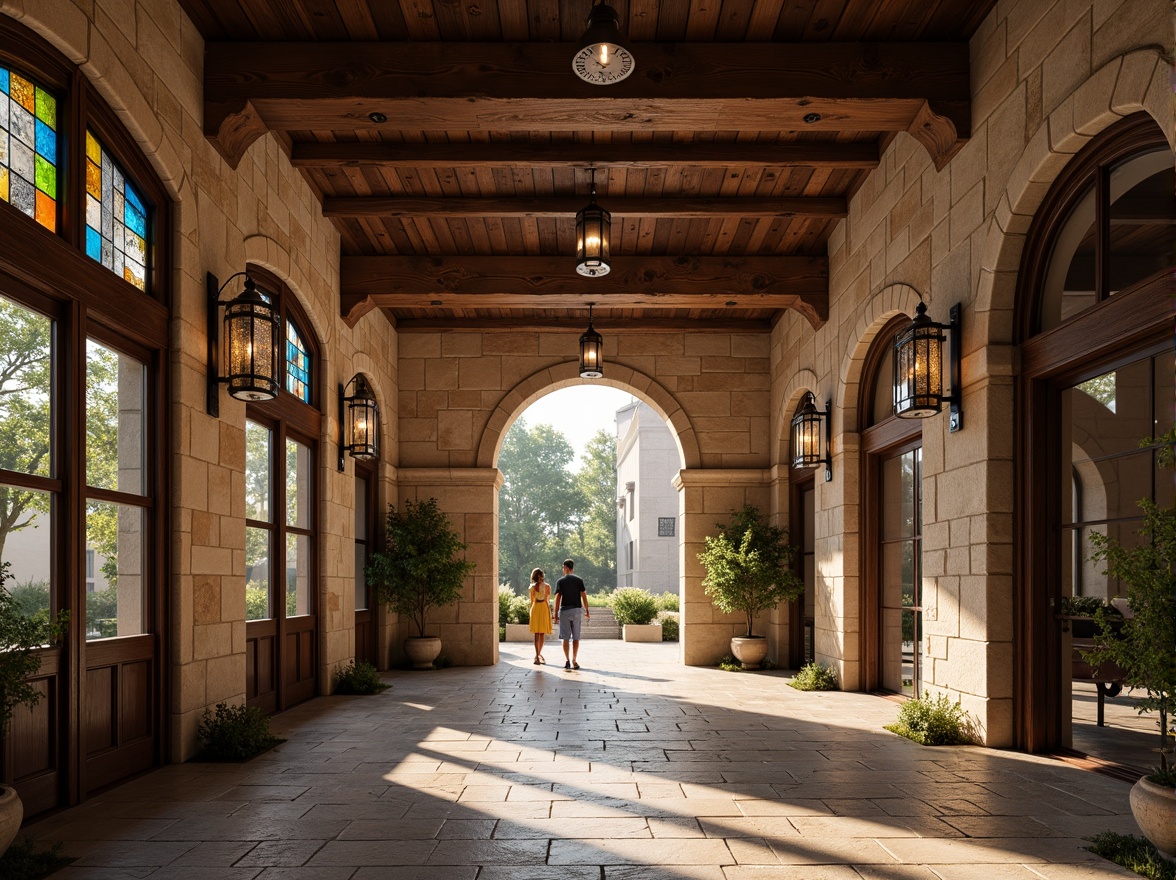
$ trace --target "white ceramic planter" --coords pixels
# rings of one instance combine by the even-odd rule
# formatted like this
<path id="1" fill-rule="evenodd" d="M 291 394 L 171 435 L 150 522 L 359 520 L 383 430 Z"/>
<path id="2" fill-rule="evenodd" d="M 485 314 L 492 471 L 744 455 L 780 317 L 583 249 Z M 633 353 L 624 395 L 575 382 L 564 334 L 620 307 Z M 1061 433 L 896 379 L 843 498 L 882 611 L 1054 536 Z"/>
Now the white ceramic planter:
<path id="1" fill-rule="evenodd" d="M 534 635 L 529 628 L 529 624 L 513 624 L 507 623 L 506 628 L 505 641 L 510 642 L 533 642 Z"/>
<path id="2" fill-rule="evenodd" d="M 642 625 L 628 624 L 623 625 L 623 640 L 627 642 L 662 642 L 662 628 L 660 622 Z"/>
<path id="3" fill-rule="evenodd" d="M 1129 797 L 1130 806 L 1134 817 L 1145 837 L 1154 844 L 1164 858 L 1176 861 L 1176 788 L 1161 786 L 1142 777 L 1131 789 Z"/>
<path id="4" fill-rule="evenodd" d="M 411 663 L 413 669 L 433 669 L 433 661 L 439 656 L 441 649 L 441 640 L 437 637 L 414 637 L 405 639 L 404 646 L 406 655 Z"/>
<path id="5" fill-rule="evenodd" d="M 0 785 L 0 854 L 4 853 L 15 838 L 20 828 L 23 817 L 23 805 L 15 789 L 5 785 Z"/>
<path id="6" fill-rule="evenodd" d="M 766 637 L 760 636 L 750 637 L 732 637 L 731 642 L 731 651 L 739 661 L 744 669 L 759 669 L 761 664 L 767 655 L 768 643 Z"/>

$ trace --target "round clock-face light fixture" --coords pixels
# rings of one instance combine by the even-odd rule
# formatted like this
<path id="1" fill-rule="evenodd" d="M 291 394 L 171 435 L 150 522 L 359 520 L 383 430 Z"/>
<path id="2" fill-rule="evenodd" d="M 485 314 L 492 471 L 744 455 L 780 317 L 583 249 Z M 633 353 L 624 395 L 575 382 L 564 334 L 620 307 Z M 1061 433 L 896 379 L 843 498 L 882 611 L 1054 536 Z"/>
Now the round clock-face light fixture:
<path id="1" fill-rule="evenodd" d="M 572 60 L 573 71 L 584 81 L 596 85 L 607 85 L 623 81 L 634 71 L 635 63 L 633 55 L 622 43 L 623 38 L 619 28 L 619 17 L 615 10 L 604 2 L 593 6 L 588 18 L 588 27 L 581 39 Z"/>

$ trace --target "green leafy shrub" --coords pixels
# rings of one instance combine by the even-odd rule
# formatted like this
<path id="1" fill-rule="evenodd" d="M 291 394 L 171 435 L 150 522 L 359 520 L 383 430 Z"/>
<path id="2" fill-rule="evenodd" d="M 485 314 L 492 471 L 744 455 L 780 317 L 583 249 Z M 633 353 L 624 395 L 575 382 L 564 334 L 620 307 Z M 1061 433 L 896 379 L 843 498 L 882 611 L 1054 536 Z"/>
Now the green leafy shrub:
<path id="1" fill-rule="evenodd" d="M 658 603 L 661 610 L 665 611 L 676 612 L 680 612 L 680 601 L 679 594 L 675 592 L 665 592 L 658 597 Z"/>
<path id="2" fill-rule="evenodd" d="M 390 686 L 383 682 L 377 669 L 369 663 L 362 661 L 354 662 L 350 665 L 341 669 L 336 673 L 334 693 L 342 695 L 372 695 L 385 690 Z"/>
<path id="3" fill-rule="evenodd" d="M 500 584 L 498 591 L 498 622 L 500 627 L 504 627 L 508 623 L 513 622 L 511 615 L 514 600 L 519 597 L 515 594 L 511 586 L 507 584 Z"/>
<path id="4" fill-rule="evenodd" d="M 680 621 L 678 615 L 673 612 L 663 612 L 659 615 L 662 628 L 662 641 L 670 641 L 675 642 L 679 640 Z"/>
<path id="5" fill-rule="evenodd" d="M 512 602 L 509 622 L 520 624 L 529 624 L 530 620 L 530 610 L 531 604 L 527 597 L 517 596 Z"/>
<path id="6" fill-rule="evenodd" d="M 646 590 L 633 587 L 628 587 L 615 590 L 612 596 L 612 606 L 617 622 L 621 624 L 645 625 L 650 623 L 658 613 L 659 607 L 657 599 Z"/>
<path id="7" fill-rule="evenodd" d="M 834 671 L 815 662 L 809 662 L 803 666 L 789 684 L 795 689 L 803 691 L 827 691 L 838 690 L 839 686 Z"/>
<path id="8" fill-rule="evenodd" d="M 1150 842 L 1143 838 L 1130 835 L 1124 835 L 1107 831 L 1090 838 L 1093 845 L 1087 849 L 1093 853 L 1150 880 L 1176 880 L 1176 862 L 1164 859 Z"/>
<path id="9" fill-rule="evenodd" d="M 793 562 L 798 549 L 787 542 L 787 530 L 769 524 L 755 507 L 748 505 L 733 514 L 728 524 L 718 526 L 718 535 L 705 537 L 705 550 L 697 556 L 707 573 L 703 581 L 704 591 L 720 611 L 726 614 L 742 613 L 746 621 L 746 636 L 752 637 L 755 616 L 785 601 L 792 601 L 803 593 L 803 583 L 793 570 Z"/>
<path id="10" fill-rule="evenodd" d="M 49 585 L 48 581 L 30 581 L 25 583 L 12 585 L 8 590 L 15 608 L 25 617 L 32 617 L 40 613 L 47 614 L 51 607 Z"/>
<path id="11" fill-rule="evenodd" d="M 242 761 L 268 750 L 281 741 L 269 731 L 269 719 L 258 707 L 242 706 L 230 706 L 224 703 L 217 703 L 214 710 L 205 710 L 203 722 L 198 727 L 197 733 L 205 757 L 215 760 Z"/>
<path id="12" fill-rule="evenodd" d="M 923 698 L 909 699 L 901 705 L 896 724 L 884 726 L 890 731 L 924 745 L 963 745 L 978 742 L 972 722 L 958 702 L 952 704 L 944 694 L 932 699 L 928 691 Z"/>
<path id="13" fill-rule="evenodd" d="M 613 592 L 601 592 L 593 593 L 589 592 L 587 595 L 587 600 L 590 608 L 601 607 L 612 607 L 612 602 Z M 554 590 L 554 586 L 551 588 Z"/>
<path id="14" fill-rule="evenodd" d="M 41 691 L 30 684 L 28 678 L 39 670 L 41 664 L 40 647 L 57 642 L 65 633 L 69 618 L 68 611 L 62 611 L 52 618 L 45 609 L 26 617 L 4 585 L 13 579 L 9 572 L 10 565 L 7 561 L 0 564 L 0 740 L 5 735 L 14 710 L 19 705 L 34 707 L 42 697 Z"/>
<path id="15" fill-rule="evenodd" d="M 725 671 L 732 672 L 743 672 L 743 666 L 741 662 L 731 654 L 727 654 L 718 661 L 717 666 Z"/>
<path id="16" fill-rule="evenodd" d="M 63 855 L 64 846 L 61 842 L 55 843 L 46 850 L 38 850 L 36 840 L 27 835 L 14 841 L 6 851 L 0 855 L 0 876 L 8 880 L 40 880 L 76 860 Z"/>

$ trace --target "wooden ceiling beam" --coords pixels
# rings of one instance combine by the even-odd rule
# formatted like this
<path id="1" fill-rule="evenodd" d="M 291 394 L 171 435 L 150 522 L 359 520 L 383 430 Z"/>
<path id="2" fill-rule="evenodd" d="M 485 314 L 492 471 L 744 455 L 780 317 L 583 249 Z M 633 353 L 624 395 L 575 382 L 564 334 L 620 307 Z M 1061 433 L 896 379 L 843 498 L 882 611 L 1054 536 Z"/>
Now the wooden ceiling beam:
<path id="1" fill-rule="evenodd" d="M 582 82 L 570 71 L 573 43 L 358 42 L 354 43 L 213 42 L 206 44 L 204 79 L 205 134 L 234 168 L 251 143 L 268 130 L 378 130 L 381 125 L 409 131 L 755 131 L 908 131 L 924 145 L 940 168 L 970 135 L 970 94 L 967 43 L 755 43 L 639 44 L 636 72 L 623 82 L 601 88 Z M 384 122 L 373 121 L 371 114 L 383 114 Z"/>
<path id="2" fill-rule="evenodd" d="M 292 165 L 305 168 L 340 168 L 366 166 L 397 168 L 507 167 L 644 169 L 676 166 L 707 168 L 749 167 L 804 167 L 861 170 L 871 170 L 879 165 L 878 143 L 819 143 L 813 142 L 761 143 L 671 143 L 597 144 L 593 143 L 521 144 L 499 142 L 477 143 L 415 143 L 359 142 L 334 143 L 296 142 L 292 146 Z"/>
<path id="3" fill-rule="evenodd" d="M 351 325 L 373 308 L 442 308 L 453 309 L 500 308 L 585 308 L 592 302 L 602 308 L 722 308 L 793 309 L 803 314 L 816 329 L 828 318 L 828 260 L 818 256 L 726 257 L 616 257 L 609 275 L 588 279 L 576 275 L 572 260 L 565 256 L 488 257 L 482 256 L 343 256 L 341 266 L 341 316 Z"/>
<path id="4" fill-rule="evenodd" d="M 399 333 L 450 331 L 465 331 L 478 332 L 498 330 L 521 332 L 566 332 L 578 335 L 584 331 L 588 316 L 571 323 L 565 319 L 538 319 L 521 313 L 518 317 L 450 317 L 428 318 L 401 317 L 392 319 Z M 623 335 L 627 333 L 726 333 L 737 332 L 766 333 L 771 331 L 772 323 L 771 319 L 733 318 L 708 318 L 704 320 L 685 318 L 640 318 L 626 317 L 613 320 L 597 311 L 593 325 L 610 335 Z"/>
<path id="5" fill-rule="evenodd" d="M 396 197 L 328 197 L 323 200 L 323 215 L 329 218 L 402 217 L 431 217 L 454 218 L 500 217 L 540 219 L 571 219 L 588 203 L 588 195 L 569 198 L 440 198 Z M 601 197 L 601 205 L 615 217 L 642 217 L 674 219 L 743 218 L 768 219 L 807 216 L 826 218 L 843 218 L 848 215 L 845 197 L 737 198 L 622 198 Z"/>

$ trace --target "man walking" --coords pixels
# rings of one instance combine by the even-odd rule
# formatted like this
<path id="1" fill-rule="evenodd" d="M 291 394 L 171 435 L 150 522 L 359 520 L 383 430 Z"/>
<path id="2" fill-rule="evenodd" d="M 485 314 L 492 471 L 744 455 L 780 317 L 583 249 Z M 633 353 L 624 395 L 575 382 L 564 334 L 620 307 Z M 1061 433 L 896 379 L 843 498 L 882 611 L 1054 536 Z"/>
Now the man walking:
<path id="1" fill-rule="evenodd" d="M 570 558 L 563 561 L 563 576 L 556 583 L 554 613 L 559 626 L 559 637 L 562 641 L 565 658 L 565 669 L 580 669 L 577 659 L 581 635 L 582 617 L 590 619 L 584 581 L 573 573 L 574 563 Z M 569 639 L 571 643 L 571 651 L 569 656 Z"/>

